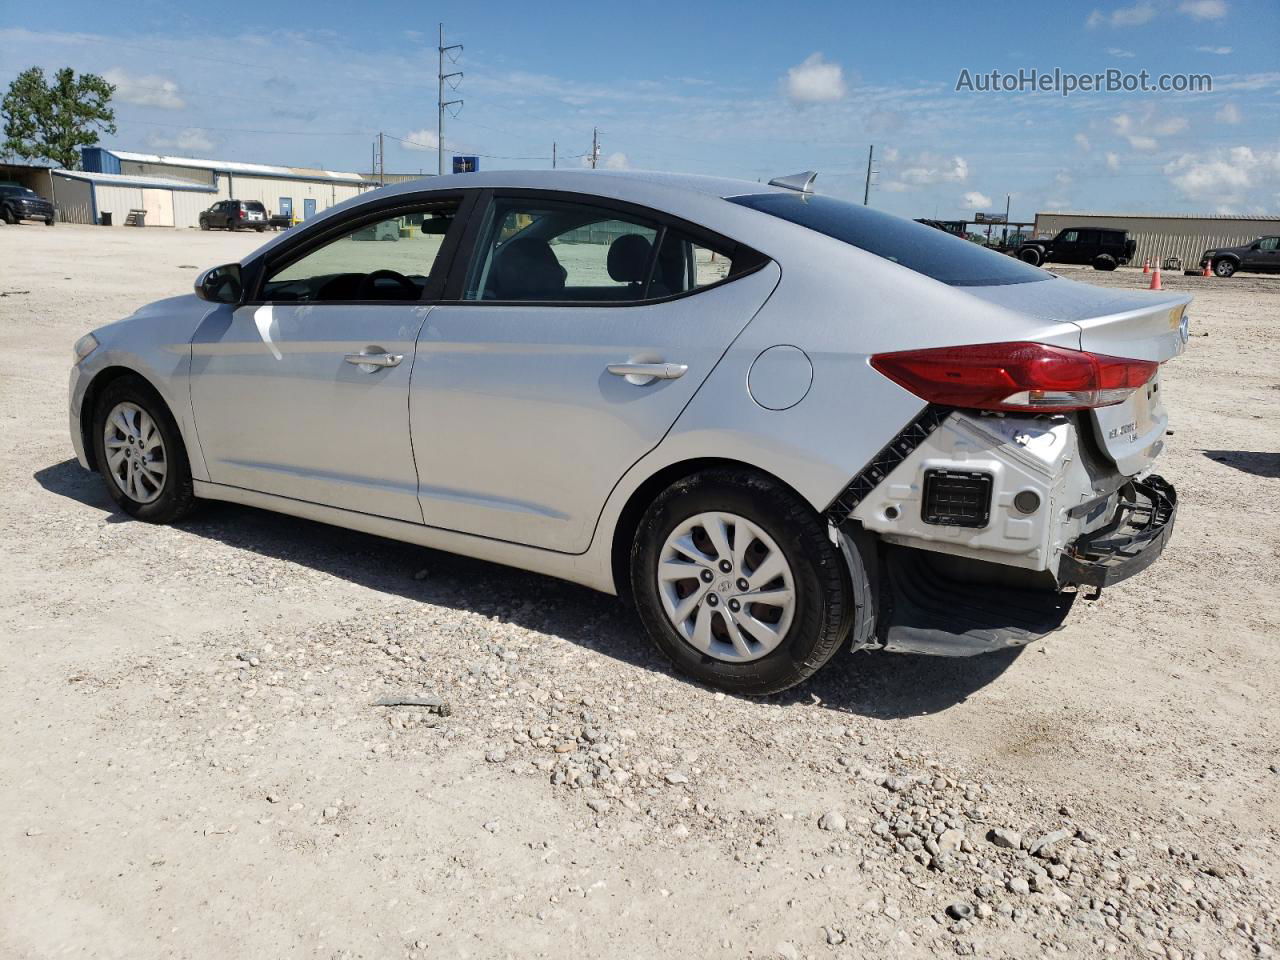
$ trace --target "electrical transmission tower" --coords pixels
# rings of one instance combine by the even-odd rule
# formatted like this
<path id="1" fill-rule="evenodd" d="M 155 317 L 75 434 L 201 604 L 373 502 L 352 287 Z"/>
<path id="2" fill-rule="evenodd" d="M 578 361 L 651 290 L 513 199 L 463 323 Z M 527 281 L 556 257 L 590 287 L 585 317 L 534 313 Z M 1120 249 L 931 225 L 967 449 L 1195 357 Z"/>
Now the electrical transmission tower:
<path id="1" fill-rule="evenodd" d="M 445 61 L 447 56 L 450 62 L 456 64 L 457 60 L 452 51 L 462 51 L 463 44 L 445 45 L 442 22 L 439 26 L 438 52 L 438 174 L 443 175 L 445 171 L 444 166 L 445 147 L 444 136 L 444 118 L 446 110 L 456 106 L 460 109 L 464 103 L 463 99 L 445 100 L 445 87 L 447 82 L 451 90 L 456 90 L 463 76 L 463 71 L 445 73 Z"/>

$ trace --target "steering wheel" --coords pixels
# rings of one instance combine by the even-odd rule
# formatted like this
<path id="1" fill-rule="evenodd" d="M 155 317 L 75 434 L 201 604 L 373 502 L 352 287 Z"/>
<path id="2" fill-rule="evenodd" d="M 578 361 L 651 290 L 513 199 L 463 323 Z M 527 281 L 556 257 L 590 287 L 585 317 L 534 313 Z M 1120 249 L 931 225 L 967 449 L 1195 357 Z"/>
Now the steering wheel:
<path id="1" fill-rule="evenodd" d="M 392 281 L 408 295 L 396 299 L 418 299 L 421 293 L 420 289 L 414 281 L 408 277 L 393 270 L 387 269 L 380 269 L 371 272 L 364 276 L 360 283 L 357 299 L 365 300 L 370 299 L 379 299 L 376 285 L 379 280 L 387 280 Z"/>

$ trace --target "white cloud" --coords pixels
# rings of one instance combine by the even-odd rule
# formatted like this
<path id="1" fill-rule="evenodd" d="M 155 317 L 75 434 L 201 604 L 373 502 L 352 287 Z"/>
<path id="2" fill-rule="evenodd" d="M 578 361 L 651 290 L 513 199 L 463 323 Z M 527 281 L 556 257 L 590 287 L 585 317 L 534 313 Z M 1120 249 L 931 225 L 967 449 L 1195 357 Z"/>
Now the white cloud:
<path id="1" fill-rule="evenodd" d="M 821 53 L 813 53 L 797 66 L 789 68 L 785 83 L 787 94 L 792 101 L 800 103 L 829 102 L 840 100 L 845 96 L 846 90 L 842 67 L 838 64 L 826 62 Z"/>
<path id="2" fill-rule="evenodd" d="M 908 162 L 908 166 L 896 173 L 884 186 L 892 192 L 903 193 L 917 187 L 928 187 L 935 183 L 964 183 L 969 177 L 969 161 L 962 156 L 939 156 L 932 154 L 921 154 Z"/>
<path id="3" fill-rule="evenodd" d="M 1151 2 L 1140 2 L 1131 6 L 1118 8 L 1107 15 L 1096 9 L 1092 11 L 1086 21 L 1086 26 L 1093 28 L 1106 24 L 1115 27 L 1140 26 L 1152 20 L 1156 15 L 1156 8 Z"/>
<path id="4" fill-rule="evenodd" d="M 1194 49 L 1201 52 L 1217 55 L 1228 55 L 1232 53 L 1233 48 L 1229 46 L 1199 46 Z"/>
<path id="5" fill-rule="evenodd" d="M 632 168 L 628 158 L 625 153 L 615 152 L 607 156 L 604 160 L 602 165 L 605 169 L 622 170 L 627 170 Z"/>
<path id="6" fill-rule="evenodd" d="M 965 192 L 962 198 L 962 206 L 975 209 L 982 208 L 989 208 L 992 204 L 992 198 L 978 191 Z"/>
<path id="7" fill-rule="evenodd" d="M 151 147 L 159 149 L 171 149 L 190 154 L 208 153 L 213 150 L 215 143 L 204 130 L 192 127 L 184 129 L 172 136 L 164 134 L 149 134 L 146 141 Z"/>
<path id="8" fill-rule="evenodd" d="M 1241 123 L 1243 118 L 1241 112 L 1237 106 L 1233 103 L 1228 102 L 1215 114 L 1216 118 L 1218 122 L 1230 125 L 1237 125 Z"/>
<path id="9" fill-rule="evenodd" d="M 1108 48 L 1107 53 L 1114 57 L 1121 58 L 1131 58 L 1135 57 L 1134 52 L 1125 49 L 1117 48 Z"/>
<path id="10" fill-rule="evenodd" d="M 1047 211 L 1064 211 L 1069 209 L 1072 205 L 1070 200 L 1066 199 L 1049 199 L 1045 201 L 1045 206 Z"/>
<path id="11" fill-rule="evenodd" d="M 118 101 L 135 105 L 156 107 L 164 109 L 181 109 L 187 105 L 180 95 L 178 84 L 173 81 L 158 75 L 132 75 L 119 68 L 113 68 L 104 73 L 104 80 L 116 87 L 113 98 Z"/>
<path id="12" fill-rule="evenodd" d="M 1087 152 L 1091 149 L 1091 144 L 1087 135 L 1082 132 L 1077 132 L 1074 136 L 1074 141 L 1080 149 Z"/>
<path id="13" fill-rule="evenodd" d="M 1215 20 L 1224 18 L 1228 13 L 1226 0 L 1184 0 L 1179 7 L 1179 11 L 1195 19 L 1202 20 Z"/>
<path id="14" fill-rule="evenodd" d="M 1121 164 L 1119 155 L 1114 152 L 1107 152 L 1105 156 L 1105 162 L 1108 170 L 1115 172 L 1121 170 Z"/>
<path id="15" fill-rule="evenodd" d="M 416 151 L 427 151 L 436 152 L 438 145 L 438 139 L 436 131 L 425 128 L 405 134 L 402 145 L 406 149 Z"/>
<path id="16" fill-rule="evenodd" d="M 1251 208 L 1262 209 L 1268 205 L 1268 196 L 1280 174 L 1280 150 L 1255 150 L 1247 146 L 1238 146 L 1226 149 L 1218 149 L 1198 154 L 1185 153 L 1164 166 L 1164 171 L 1177 191 L 1189 199 L 1211 201 L 1231 209 Z"/>
<path id="17" fill-rule="evenodd" d="M 1118 114 L 1111 117 L 1111 122 L 1115 132 L 1126 139 L 1133 149 L 1149 152 L 1159 149 L 1160 144 L 1158 138 L 1170 136 L 1185 131 L 1189 125 L 1185 116 L 1160 116 L 1153 106 L 1148 106 L 1136 115 L 1125 113 Z"/>
<path id="18" fill-rule="evenodd" d="M 1159 143 L 1156 139 L 1148 136 L 1140 135 L 1136 135 L 1127 137 L 1128 142 L 1133 149 L 1145 152 L 1152 152 L 1158 149 Z"/>

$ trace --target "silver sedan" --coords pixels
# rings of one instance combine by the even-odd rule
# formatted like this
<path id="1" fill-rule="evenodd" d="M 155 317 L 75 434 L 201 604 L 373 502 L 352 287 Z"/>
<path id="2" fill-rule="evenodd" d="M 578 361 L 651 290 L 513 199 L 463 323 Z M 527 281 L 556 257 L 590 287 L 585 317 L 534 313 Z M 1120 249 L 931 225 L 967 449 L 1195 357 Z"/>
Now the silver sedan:
<path id="1" fill-rule="evenodd" d="M 178 522 L 204 498 L 247 504 L 566 578 L 628 599 L 656 645 L 686 674 L 736 693 L 767 694 L 805 680 L 842 648 L 968 655 L 1026 643 L 1061 625 L 1074 597 L 1140 572 L 1160 554 L 1177 513 L 1173 486 L 1150 472 L 1166 431 L 1159 368 L 1185 348 L 1187 297 L 1100 289 L 1070 281 L 922 225 L 812 192 L 811 174 L 760 183 L 643 173 L 525 171 L 439 177 L 375 190 L 274 239 L 243 261 L 206 270 L 192 295 L 156 302 L 79 340 L 70 382 L 70 435 L 81 465 L 99 471 L 119 508 L 142 521 Z"/>

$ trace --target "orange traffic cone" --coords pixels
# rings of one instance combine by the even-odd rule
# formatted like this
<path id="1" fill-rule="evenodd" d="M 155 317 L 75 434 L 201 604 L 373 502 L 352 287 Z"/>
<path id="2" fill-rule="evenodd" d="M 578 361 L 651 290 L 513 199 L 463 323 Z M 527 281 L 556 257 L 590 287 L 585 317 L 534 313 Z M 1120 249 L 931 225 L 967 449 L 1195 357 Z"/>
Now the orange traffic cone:
<path id="1" fill-rule="evenodd" d="M 1209 266 L 1208 262 L 1206 261 L 1203 266 L 1201 277 L 1212 277 L 1212 273 Z"/>
<path id="2" fill-rule="evenodd" d="M 1151 273 L 1150 266 L 1150 262 L 1149 258 L 1144 260 L 1143 274 L 1145 275 Z"/>
<path id="3" fill-rule="evenodd" d="M 1162 290 L 1160 268 L 1158 262 L 1154 270 L 1149 288 L 1151 290 Z"/>

